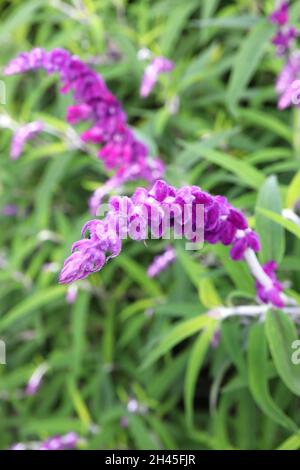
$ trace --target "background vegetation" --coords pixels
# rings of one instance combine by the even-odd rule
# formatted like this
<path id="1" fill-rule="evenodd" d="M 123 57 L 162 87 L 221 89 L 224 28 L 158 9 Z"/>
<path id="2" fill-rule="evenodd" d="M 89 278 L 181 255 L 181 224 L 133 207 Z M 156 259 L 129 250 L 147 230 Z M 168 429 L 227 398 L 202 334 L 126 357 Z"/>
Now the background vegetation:
<path id="1" fill-rule="evenodd" d="M 300 447 L 299 368 L 291 368 L 287 347 L 296 336 L 295 329 L 284 323 L 284 337 L 278 336 L 283 315 L 277 312 L 266 323 L 235 318 L 222 323 L 220 344 L 214 349 L 210 343 L 217 325 L 211 322 L 203 332 L 201 315 L 218 304 L 231 305 L 253 303 L 255 285 L 243 262 L 230 262 L 227 248 L 205 246 L 201 252 L 186 252 L 178 245 L 176 263 L 154 280 L 147 278 L 146 270 L 154 255 L 163 250 L 164 242 L 127 243 L 122 255 L 81 284 L 76 302 L 71 305 L 66 302 L 67 287 L 58 285 L 56 269 L 60 269 L 73 241 L 79 238 L 82 224 L 89 219 L 87 204 L 91 191 L 107 179 L 101 163 L 95 158 L 73 148 L 66 140 L 65 110 L 72 98 L 60 94 L 57 77 L 40 73 L 5 78 L 7 103 L 0 108 L 19 123 L 42 119 L 57 130 L 58 136 L 43 135 L 27 145 L 24 155 L 15 163 L 8 158 L 12 131 L 1 128 L 0 189 L 0 209 L 11 203 L 18 205 L 18 214 L 12 217 L 1 215 L 0 248 L 0 336 L 7 344 L 7 365 L 0 365 L 0 448 L 4 449 L 19 441 L 40 440 L 52 435 L 75 431 L 82 437 L 81 449 L 129 448 L 134 449 L 264 449 Z M 39 46 L 47 48 L 64 47 L 95 65 L 126 109 L 130 122 L 151 147 L 153 155 L 159 155 L 167 164 L 167 181 L 173 185 L 196 184 L 213 193 L 226 195 L 234 205 L 244 210 L 261 235 L 263 243 L 262 261 L 272 258 L 279 262 L 279 278 L 287 281 L 291 293 L 296 299 L 299 288 L 299 234 L 292 234 L 257 211 L 257 205 L 280 213 L 280 207 L 292 207 L 300 195 L 299 172 L 300 153 L 299 114 L 294 110 L 277 111 L 274 83 L 282 64 L 270 43 L 274 28 L 265 19 L 274 6 L 272 1 L 168 0 L 88 0 L 71 2 L 34 0 L 2 2 L 0 32 L 2 67 L 20 51 Z M 147 46 L 157 55 L 163 54 L 177 63 L 171 79 L 163 76 L 153 95 L 145 101 L 140 99 L 138 91 L 144 65 L 137 58 L 137 50 Z M 23 393 L 27 382 L 36 367 L 44 361 L 50 366 L 38 393 L 30 398 Z M 299 25 L 300 1 L 294 1 L 292 8 L 293 22 Z M 173 115 L 170 110 L 178 96 L 179 111 Z M 125 188 L 128 193 L 135 187 L 132 183 Z M 275 353 L 282 345 L 279 359 Z"/>

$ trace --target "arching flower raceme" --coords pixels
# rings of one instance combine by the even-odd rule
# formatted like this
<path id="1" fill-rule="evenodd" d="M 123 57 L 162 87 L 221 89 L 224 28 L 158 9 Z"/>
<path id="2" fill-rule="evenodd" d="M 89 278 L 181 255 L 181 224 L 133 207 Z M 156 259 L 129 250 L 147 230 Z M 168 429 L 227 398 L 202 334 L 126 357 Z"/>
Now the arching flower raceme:
<path id="1" fill-rule="evenodd" d="M 13 160 L 17 160 L 21 155 L 25 146 L 26 142 L 36 137 L 39 133 L 43 131 L 44 127 L 44 123 L 41 121 L 34 121 L 21 126 L 14 132 L 11 144 L 10 155 Z"/>
<path id="2" fill-rule="evenodd" d="M 148 97 L 151 92 L 155 86 L 160 75 L 164 73 L 168 73 L 172 71 L 174 67 L 174 63 L 168 59 L 162 56 L 160 57 L 155 57 L 145 69 L 141 84 L 140 91 L 140 96 L 144 98 Z"/>
<path id="3" fill-rule="evenodd" d="M 57 49 L 47 52 L 43 49 L 37 48 L 27 53 L 23 53 L 9 63 L 4 72 L 7 75 L 25 72 L 42 68 L 50 74 L 59 73 L 62 84 L 61 92 L 65 93 L 69 91 L 73 92 L 75 104 L 69 107 L 67 111 L 67 119 L 70 124 L 76 124 L 82 121 L 89 121 L 92 125 L 80 136 L 84 142 L 100 145 L 98 156 L 104 163 L 106 169 L 115 171 L 118 177 L 125 181 L 124 173 L 130 179 L 136 179 L 140 178 L 152 182 L 164 174 L 164 165 L 160 159 L 150 157 L 148 147 L 136 137 L 133 131 L 127 124 L 127 116 L 120 103 L 107 87 L 102 77 L 78 58 L 63 49 Z M 134 171 L 127 170 L 134 165 Z"/>
<path id="4" fill-rule="evenodd" d="M 289 7 L 288 2 L 284 1 L 273 11 L 269 18 L 271 22 L 277 26 L 277 30 L 275 35 L 272 40 L 272 42 L 276 47 L 278 55 L 282 55 L 286 53 L 292 45 L 294 40 L 298 37 L 298 33 L 297 29 L 289 24 Z"/>

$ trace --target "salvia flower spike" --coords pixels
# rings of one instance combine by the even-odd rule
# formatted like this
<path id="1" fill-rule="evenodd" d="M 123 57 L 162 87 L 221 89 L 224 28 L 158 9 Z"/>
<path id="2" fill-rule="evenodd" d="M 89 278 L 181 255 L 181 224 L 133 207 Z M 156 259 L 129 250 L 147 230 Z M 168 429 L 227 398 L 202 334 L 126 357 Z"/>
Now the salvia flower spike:
<path id="1" fill-rule="evenodd" d="M 115 172 L 117 177 L 125 182 L 125 176 L 129 179 L 144 179 L 150 183 L 163 176 L 164 170 L 163 162 L 158 158 L 152 158 L 146 145 L 137 138 L 127 122 L 127 116 L 120 103 L 107 87 L 102 77 L 77 57 L 72 55 L 66 50 L 58 48 L 48 52 L 41 48 L 35 48 L 29 52 L 20 54 L 8 64 L 4 71 L 6 75 L 16 74 L 38 69 L 45 69 L 49 74 L 59 73 L 62 84 L 61 92 L 65 93 L 69 91 L 73 91 L 74 104 L 67 109 L 67 121 L 71 124 L 76 124 L 81 121 L 86 121 L 90 123 L 90 127 L 80 136 L 83 142 L 99 145 L 98 157 L 103 160 L 106 170 Z M 131 166 L 135 170 L 127 171 Z M 93 202 L 93 211 L 95 207 Z"/>
<path id="2" fill-rule="evenodd" d="M 64 266 L 60 274 L 60 283 L 68 283 L 85 278 L 94 272 L 101 270 L 109 259 L 119 255 L 122 248 L 122 240 L 129 236 L 136 240 L 147 240 L 150 226 L 153 238 L 164 238 L 166 234 L 164 221 L 169 217 L 170 224 L 175 233 L 182 236 L 192 242 L 197 241 L 197 233 L 203 233 L 203 241 L 212 244 L 220 243 L 231 246 L 231 256 L 233 260 L 246 260 L 250 267 L 252 273 L 258 281 L 259 296 L 262 301 L 267 301 L 281 307 L 283 301 L 281 286 L 272 275 L 268 275 L 268 271 L 264 271 L 257 260 L 255 253 L 260 250 L 260 243 L 258 235 L 248 227 L 247 221 L 243 214 L 231 205 L 224 196 L 213 196 L 196 186 L 184 186 L 177 189 L 162 180 L 157 180 L 151 189 L 137 188 L 132 197 L 117 196 L 110 198 L 109 209 L 104 218 L 91 220 L 83 227 L 82 234 L 89 232 L 89 238 L 84 238 L 73 245 L 71 256 L 65 261 Z M 200 205 L 203 209 L 203 219 L 198 221 L 196 209 Z M 186 231 L 188 221 L 193 228 L 192 233 Z M 183 217 L 182 209 L 188 213 L 188 218 Z"/>

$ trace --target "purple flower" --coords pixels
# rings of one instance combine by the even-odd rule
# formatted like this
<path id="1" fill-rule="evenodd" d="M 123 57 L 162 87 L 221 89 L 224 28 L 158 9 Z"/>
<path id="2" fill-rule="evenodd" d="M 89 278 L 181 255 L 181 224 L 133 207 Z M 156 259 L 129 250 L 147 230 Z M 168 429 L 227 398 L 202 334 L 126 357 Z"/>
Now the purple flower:
<path id="1" fill-rule="evenodd" d="M 250 229 L 248 229 L 243 232 L 238 232 L 236 238 L 234 239 L 230 254 L 232 259 L 237 261 L 243 259 L 246 249 L 251 248 L 255 253 L 261 250 L 260 241 L 258 235 Z"/>
<path id="2" fill-rule="evenodd" d="M 144 98 L 149 96 L 155 85 L 158 79 L 160 74 L 164 73 L 168 73 L 172 71 L 174 67 L 174 63 L 168 59 L 164 57 L 155 57 L 151 62 L 146 68 L 142 80 L 140 90 L 140 96 Z"/>
<path id="3" fill-rule="evenodd" d="M 11 158 L 14 160 L 18 159 L 21 155 L 23 151 L 25 145 L 27 141 L 32 139 L 44 129 L 44 123 L 40 121 L 34 121 L 24 125 L 18 128 L 14 134 L 12 139 L 10 153 Z"/>
<path id="4" fill-rule="evenodd" d="M 289 16 L 288 7 L 289 9 L 288 2 L 284 1 L 283 1 L 270 16 L 270 21 L 278 26 L 283 26 L 287 24 L 288 22 Z"/>
<path id="5" fill-rule="evenodd" d="M 117 196 L 110 198 L 110 209 L 103 220 L 95 219 L 87 223 L 83 229 L 83 235 L 87 230 L 90 237 L 81 240 L 74 244 L 72 249 L 73 253 L 65 262 L 60 277 L 60 283 L 69 283 L 86 277 L 90 274 L 101 269 L 109 259 L 116 256 L 120 253 L 122 245 L 122 239 L 129 237 L 136 240 L 145 240 L 148 236 L 149 230 L 157 238 L 163 237 L 166 232 L 165 222 L 169 222 L 169 227 L 173 227 L 177 234 L 182 234 L 188 241 L 197 241 L 198 233 L 204 232 L 204 239 L 210 243 L 222 243 L 226 245 L 233 244 L 231 255 L 233 259 L 241 259 L 247 248 L 251 248 L 255 251 L 259 251 L 259 240 L 257 235 L 249 229 L 247 222 L 242 213 L 230 205 L 226 198 L 219 196 L 213 196 L 195 186 L 187 186 L 177 189 L 169 185 L 164 180 L 157 180 L 151 189 L 138 188 L 131 198 Z M 166 257 L 155 262 L 155 268 L 150 270 L 150 275 L 154 274 L 173 257 L 172 251 L 168 251 Z M 202 226 L 203 220 L 198 220 L 196 210 L 200 204 L 204 211 L 204 227 Z M 192 234 L 187 230 L 193 227 Z"/>
<path id="6" fill-rule="evenodd" d="M 70 285 L 67 291 L 66 296 L 66 300 L 68 304 L 72 304 L 75 303 L 76 300 L 78 295 L 78 286 L 76 285 Z"/>
<path id="7" fill-rule="evenodd" d="M 48 364 L 47 366 L 44 362 L 35 370 L 30 378 L 26 387 L 25 394 L 30 396 L 31 395 L 35 395 L 38 391 L 39 390 L 42 383 L 42 380 L 44 376 L 48 369 Z"/>
<path id="8" fill-rule="evenodd" d="M 267 274 L 272 282 L 272 286 L 268 289 L 257 281 L 256 282 L 256 286 L 257 294 L 260 300 L 265 303 L 270 303 L 276 307 L 280 308 L 284 308 L 284 302 L 281 295 L 283 288 L 282 284 L 277 280 L 276 275 L 277 263 L 274 261 L 268 261 L 263 267 L 264 272 Z"/>
<path id="9" fill-rule="evenodd" d="M 1 215 L 3 215 L 7 217 L 12 217 L 17 215 L 19 210 L 17 205 L 13 204 L 9 204 L 5 206 L 0 210 Z"/>
<path id="10" fill-rule="evenodd" d="M 294 53 L 289 59 L 283 68 L 277 80 L 276 86 L 276 90 L 279 96 L 278 109 L 284 109 L 292 105 L 299 106 L 299 92 L 300 62 L 300 53 Z"/>
<path id="11" fill-rule="evenodd" d="M 160 255 L 155 257 L 153 261 L 149 266 L 147 272 L 148 276 L 151 278 L 155 277 L 158 275 L 168 267 L 171 263 L 175 261 L 176 257 L 176 254 L 174 250 L 171 246 L 168 246 L 164 252 Z"/>
<path id="12" fill-rule="evenodd" d="M 4 71 L 6 75 L 25 72 L 42 67 L 49 73 L 59 73 L 62 84 L 61 93 L 72 91 L 74 98 L 74 104 L 68 108 L 67 119 L 69 123 L 76 124 L 81 121 L 91 121 L 92 126 L 81 135 L 83 141 L 101 145 L 98 156 L 103 160 L 106 170 L 125 171 L 130 166 L 135 165 L 135 178 L 143 178 L 150 182 L 163 175 L 163 163 L 157 158 L 149 158 L 149 151 L 145 144 L 135 137 L 134 133 L 127 124 L 127 116 L 120 103 L 107 87 L 102 77 L 89 67 L 77 57 L 72 55 L 66 50 L 58 48 L 48 52 L 42 49 L 34 49 L 30 52 L 21 54 L 10 62 Z M 168 60 L 162 58 L 158 59 L 156 69 L 161 73 L 171 67 Z M 23 147 L 22 142 L 15 143 L 11 158 L 18 158 Z M 156 172 L 159 166 L 161 171 Z"/>
<path id="13" fill-rule="evenodd" d="M 283 55 L 290 47 L 293 42 L 298 36 L 299 34 L 296 28 L 292 26 L 288 26 L 290 27 L 285 28 L 285 30 L 278 30 L 275 36 L 273 37 L 272 42 L 276 47 L 278 56 L 279 55 Z"/>
<path id="14" fill-rule="evenodd" d="M 9 450 L 43 450 L 52 451 L 71 450 L 76 448 L 79 441 L 79 436 L 74 432 L 70 432 L 64 435 L 59 435 L 51 437 L 41 442 L 36 442 L 24 444 L 25 443 L 17 443 L 12 446 Z"/>

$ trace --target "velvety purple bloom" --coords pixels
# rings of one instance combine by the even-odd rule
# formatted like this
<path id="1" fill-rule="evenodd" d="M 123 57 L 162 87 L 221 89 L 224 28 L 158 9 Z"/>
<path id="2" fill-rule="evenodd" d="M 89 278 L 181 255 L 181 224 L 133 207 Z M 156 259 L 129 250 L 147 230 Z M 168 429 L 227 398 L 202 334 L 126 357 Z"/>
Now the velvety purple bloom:
<path id="1" fill-rule="evenodd" d="M 260 300 L 265 303 L 270 303 L 276 307 L 280 308 L 284 308 L 284 302 L 281 295 L 283 288 L 282 284 L 277 280 L 276 275 L 277 263 L 274 261 L 268 261 L 263 267 L 264 272 L 267 274 L 272 281 L 272 287 L 267 289 L 266 287 L 262 285 L 256 280 L 256 286 L 257 294 Z"/>
<path id="2" fill-rule="evenodd" d="M 23 151 L 25 145 L 27 141 L 32 139 L 44 129 L 44 123 L 40 121 L 34 121 L 24 125 L 18 128 L 15 132 L 12 139 L 10 153 L 11 158 L 14 160 L 18 159 L 21 155 Z"/>
<path id="3" fill-rule="evenodd" d="M 174 63 L 168 59 L 164 57 L 155 57 L 151 62 L 146 68 L 142 80 L 140 90 L 140 96 L 144 98 L 149 96 L 155 85 L 159 77 L 163 73 L 168 73 L 172 71 L 174 67 Z"/>
<path id="4" fill-rule="evenodd" d="M 59 73 L 62 84 L 61 93 L 73 91 L 74 104 L 67 109 L 67 120 L 72 124 L 76 124 L 81 121 L 90 121 L 91 125 L 81 136 L 83 141 L 92 143 L 102 146 L 97 155 L 103 160 L 106 170 L 124 171 L 133 165 L 140 170 L 135 172 L 137 178 L 144 178 L 150 182 L 163 175 L 160 171 L 158 177 L 156 169 L 159 165 L 162 171 L 163 165 L 158 158 L 150 158 L 148 149 L 143 142 L 136 138 L 133 132 L 127 124 L 127 116 L 120 103 L 107 87 L 102 77 L 89 67 L 77 57 L 72 55 L 66 50 L 58 48 L 48 52 L 42 49 L 35 49 L 27 53 L 23 53 L 9 63 L 5 70 L 5 74 L 9 75 L 39 68 L 43 68 L 49 73 Z M 161 71 L 169 67 L 165 59 L 158 62 L 156 67 Z M 13 155 L 20 155 L 20 145 L 16 145 Z M 154 171 L 151 170 L 154 164 Z"/>
<path id="5" fill-rule="evenodd" d="M 243 259 L 246 249 L 251 248 L 255 253 L 261 250 L 260 241 L 258 235 L 250 229 L 248 229 L 241 233 L 238 232 L 238 236 L 235 239 L 232 247 L 230 253 L 232 260 L 239 260 Z"/>
<path id="6" fill-rule="evenodd" d="M 284 1 L 283 1 L 270 16 L 270 18 L 271 22 L 279 26 L 283 26 L 288 23 L 289 15 L 288 8 L 288 2 Z"/>
<path id="7" fill-rule="evenodd" d="M 72 249 L 73 253 L 65 262 L 60 277 L 60 283 L 69 283 L 86 277 L 92 273 L 100 270 L 109 259 L 116 256 L 120 253 L 123 239 L 127 237 L 137 240 L 144 240 L 148 237 L 149 229 L 156 239 L 164 236 L 166 228 L 165 221 L 169 218 L 168 222 L 177 234 L 182 234 L 188 241 L 197 241 L 197 232 L 204 231 L 204 239 L 210 243 L 222 243 L 226 245 L 233 245 L 232 259 L 241 259 L 248 247 L 256 251 L 260 250 L 258 236 L 248 228 L 247 222 L 242 213 L 230 205 L 226 198 L 219 196 L 213 196 L 195 186 L 187 186 L 177 189 L 169 185 L 164 180 L 157 180 L 149 190 L 142 188 L 137 188 L 132 197 L 113 196 L 110 200 L 110 209 L 103 220 L 95 219 L 87 223 L 83 229 L 83 235 L 88 230 L 90 238 L 85 238 L 74 244 Z M 204 227 L 196 225 L 203 223 L 196 218 L 196 207 L 202 205 L 204 212 Z M 187 231 L 188 225 L 193 227 L 192 233 Z"/>
<path id="8" fill-rule="evenodd" d="M 148 276 L 151 278 L 158 276 L 161 272 L 165 270 L 170 264 L 174 262 L 176 258 L 176 254 L 174 250 L 171 246 L 168 246 L 164 252 L 160 255 L 156 256 L 153 261 L 149 266 L 147 272 Z"/>

